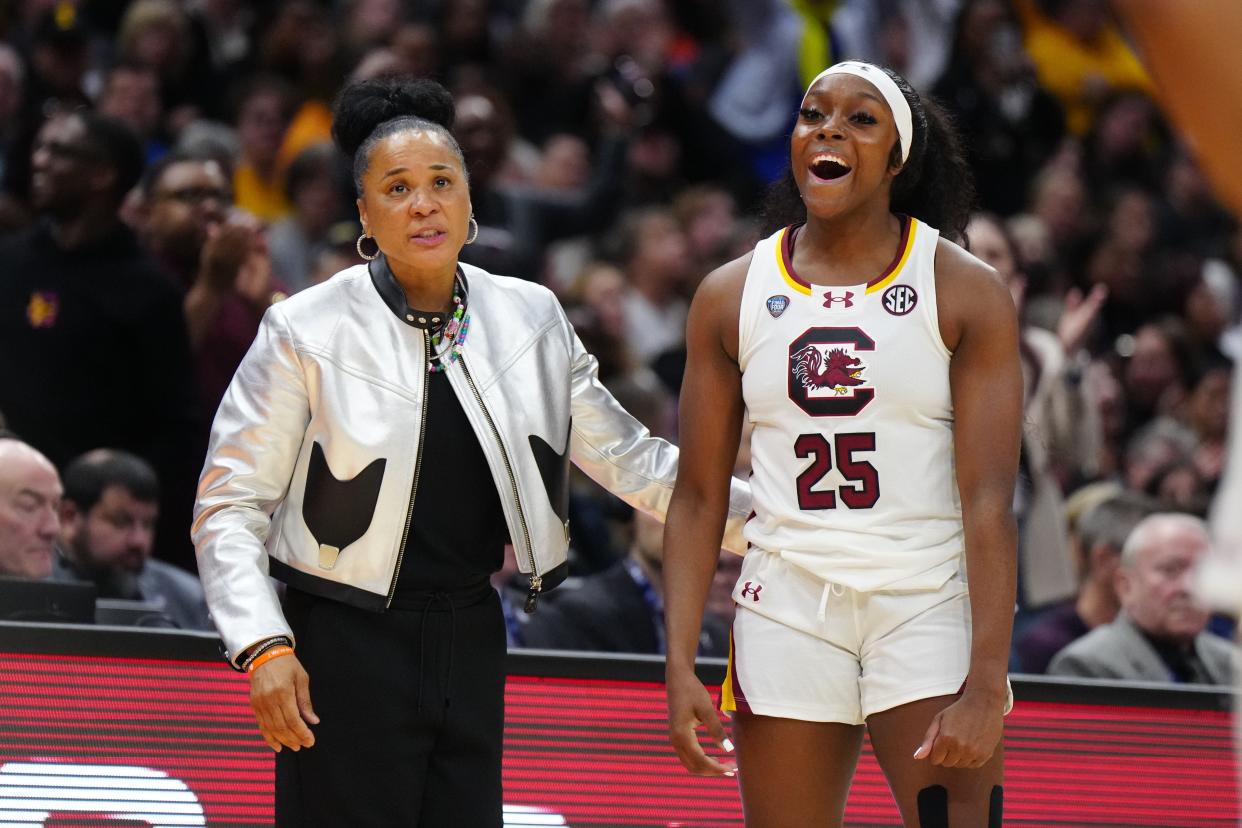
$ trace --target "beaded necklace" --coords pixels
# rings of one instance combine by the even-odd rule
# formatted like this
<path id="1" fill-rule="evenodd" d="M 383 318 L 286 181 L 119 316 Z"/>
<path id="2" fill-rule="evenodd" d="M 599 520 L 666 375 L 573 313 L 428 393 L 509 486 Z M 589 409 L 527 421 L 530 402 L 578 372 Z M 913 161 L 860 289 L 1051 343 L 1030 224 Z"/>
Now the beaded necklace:
<path id="1" fill-rule="evenodd" d="M 431 345 L 435 350 L 428 362 L 428 372 L 444 372 L 447 367 L 458 359 L 466 341 L 469 329 L 470 317 L 463 300 L 464 287 L 459 277 L 454 282 L 453 301 L 454 309 L 451 317 L 442 328 L 431 334 Z M 443 342 L 445 347 L 440 348 Z"/>

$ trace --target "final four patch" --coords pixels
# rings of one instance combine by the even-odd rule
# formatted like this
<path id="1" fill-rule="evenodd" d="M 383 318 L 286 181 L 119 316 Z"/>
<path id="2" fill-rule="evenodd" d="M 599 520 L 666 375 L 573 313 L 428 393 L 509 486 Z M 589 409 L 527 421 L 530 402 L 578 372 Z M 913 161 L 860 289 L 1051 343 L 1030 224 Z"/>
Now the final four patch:
<path id="1" fill-rule="evenodd" d="M 782 295 L 773 295 L 766 300 L 766 305 L 769 312 L 773 318 L 779 318 L 787 308 L 790 301 L 788 296 Z"/>

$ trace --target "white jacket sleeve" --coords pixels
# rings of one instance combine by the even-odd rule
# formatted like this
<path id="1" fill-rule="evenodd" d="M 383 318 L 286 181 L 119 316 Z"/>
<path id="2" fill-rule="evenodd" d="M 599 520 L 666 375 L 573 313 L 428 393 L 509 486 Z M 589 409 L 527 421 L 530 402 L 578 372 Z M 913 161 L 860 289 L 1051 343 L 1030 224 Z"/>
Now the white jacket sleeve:
<path id="1" fill-rule="evenodd" d="M 281 611 L 275 589 L 268 575 L 267 543 L 272 514 L 287 492 L 310 417 L 306 384 L 286 318 L 277 304 L 267 310 L 255 339 L 226 392 L 213 423 L 209 449 L 199 483 L 192 529 L 200 575 L 211 612 L 231 659 L 253 643 L 274 635 L 292 635 Z"/>
<path id="2" fill-rule="evenodd" d="M 584 347 L 566 319 L 572 343 L 571 411 L 572 417 L 570 448 L 572 461 L 596 482 L 633 507 L 664 522 L 676 478 L 679 450 L 666 440 L 651 436 L 648 430 L 623 408 L 599 380 L 597 361 Z M 750 514 L 751 494 L 747 484 L 733 477 L 731 482 L 730 507 L 721 547 L 738 555 L 745 554 L 747 545 L 741 531 Z"/>

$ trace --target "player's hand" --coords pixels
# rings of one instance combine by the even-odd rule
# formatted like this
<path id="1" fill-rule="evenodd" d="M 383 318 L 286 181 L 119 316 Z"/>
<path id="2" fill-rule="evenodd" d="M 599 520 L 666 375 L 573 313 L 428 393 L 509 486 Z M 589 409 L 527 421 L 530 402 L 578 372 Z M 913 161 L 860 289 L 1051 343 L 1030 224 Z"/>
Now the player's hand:
<path id="1" fill-rule="evenodd" d="M 913 758 L 920 760 L 929 760 L 933 765 L 958 768 L 980 768 L 990 760 L 1002 736 L 1005 697 L 967 689 L 958 700 L 935 716 Z"/>
<path id="2" fill-rule="evenodd" d="M 285 655 L 273 659 L 260 666 L 250 674 L 250 701 L 264 739 L 275 752 L 279 753 L 284 745 L 295 751 L 315 745 L 315 737 L 308 724 L 318 724 L 320 720 L 313 710 L 309 690 L 309 677 L 295 655 Z"/>
<path id="3" fill-rule="evenodd" d="M 693 774 L 705 776 L 734 775 L 737 769 L 736 762 L 722 763 L 708 756 L 699 742 L 698 728 L 705 725 L 712 740 L 725 752 L 732 752 L 733 747 L 725 732 L 724 726 L 708 692 L 692 670 L 669 670 L 666 681 L 669 716 L 669 737 L 681 763 Z"/>

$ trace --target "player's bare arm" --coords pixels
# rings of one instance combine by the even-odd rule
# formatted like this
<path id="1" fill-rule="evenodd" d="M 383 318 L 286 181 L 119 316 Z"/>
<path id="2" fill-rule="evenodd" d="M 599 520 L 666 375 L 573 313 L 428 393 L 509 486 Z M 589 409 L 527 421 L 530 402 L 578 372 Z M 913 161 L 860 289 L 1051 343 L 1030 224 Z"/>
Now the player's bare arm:
<path id="1" fill-rule="evenodd" d="M 739 305 L 750 259 L 750 254 L 714 270 L 700 285 L 692 304 L 687 325 L 687 363 L 680 401 L 680 457 L 677 483 L 668 513 L 664 545 L 664 583 L 667 636 L 666 680 L 668 691 L 671 739 L 683 764 L 694 773 L 709 775 L 731 773 L 734 767 L 712 760 L 699 746 L 696 728 L 705 724 L 713 739 L 724 747 L 725 733 L 707 691 L 694 674 L 694 664 L 705 601 L 712 579 L 728 508 L 729 483 L 738 448 L 743 412 L 741 377 L 737 362 Z"/>

